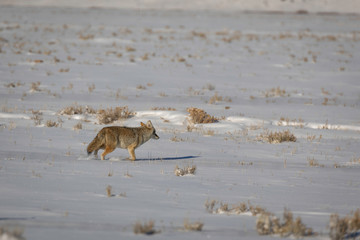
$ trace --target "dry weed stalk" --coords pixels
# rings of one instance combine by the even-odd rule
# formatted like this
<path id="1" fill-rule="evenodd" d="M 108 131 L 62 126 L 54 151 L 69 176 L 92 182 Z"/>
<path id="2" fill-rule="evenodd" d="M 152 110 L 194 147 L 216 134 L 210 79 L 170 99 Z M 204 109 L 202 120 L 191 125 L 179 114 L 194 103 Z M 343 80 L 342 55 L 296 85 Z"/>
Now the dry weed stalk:
<path id="1" fill-rule="evenodd" d="M 127 106 L 123 106 L 125 107 L 118 107 L 105 109 L 101 109 L 97 111 L 97 118 L 99 122 L 99 124 L 109 124 L 114 122 L 115 121 L 123 119 L 126 119 L 132 116 L 134 113 L 129 110 Z"/>
<path id="2" fill-rule="evenodd" d="M 112 197 L 113 196 L 112 193 L 112 186 L 110 185 L 109 184 L 106 188 L 106 192 L 108 197 Z"/>
<path id="3" fill-rule="evenodd" d="M 190 174 L 194 175 L 196 170 L 196 166 L 195 165 L 191 166 L 187 165 L 189 166 L 183 167 L 185 168 L 180 168 L 177 166 L 175 167 L 174 174 L 177 176 L 182 176 Z"/>
<path id="4" fill-rule="evenodd" d="M 360 209 L 357 209 L 355 212 L 343 218 L 340 218 L 338 214 L 332 214 L 330 217 L 330 221 L 329 225 L 330 231 L 329 235 L 332 240 L 349 239 L 353 238 L 354 240 L 358 235 L 359 237 L 360 223 Z"/>
<path id="5" fill-rule="evenodd" d="M 190 118 L 193 123 L 196 124 L 207 123 L 211 123 L 218 122 L 218 118 L 211 116 L 204 111 L 204 110 L 197 108 L 188 108 L 187 110 L 190 114 Z"/>
<path id="6" fill-rule="evenodd" d="M 282 132 L 271 132 L 267 131 L 261 134 L 256 138 L 259 140 L 263 140 L 272 144 L 275 144 L 285 142 L 296 142 L 297 139 L 296 138 L 289 130 L 286 130 Z"/>

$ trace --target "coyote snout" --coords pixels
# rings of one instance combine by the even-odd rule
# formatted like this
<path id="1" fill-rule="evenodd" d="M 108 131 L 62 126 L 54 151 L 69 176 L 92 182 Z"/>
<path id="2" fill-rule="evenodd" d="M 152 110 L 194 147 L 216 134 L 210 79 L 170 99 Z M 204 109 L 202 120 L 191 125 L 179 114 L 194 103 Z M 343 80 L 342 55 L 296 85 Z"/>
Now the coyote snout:
<path id="1" fill-rule="evenodd" d="M 98 149 L 105 149 L 101 155 L 101 159 L 104 160 L 106 155 L 112 152 L 117 148 L 124 148 L 128 149 L 130 156 L 130 160 L 136 160 L 135 153 L 135 149 L 152 138 L 153 139 L 159 139 L 159 137 L 156 133 L 156 131 L 152 124 L 150 120 L 145 124 L 141 122 L 141 126 L 136 128 L 124 127 L 117 126 L 105 127 L 98 132 L 97 136 L 93 140 L 87 147 L 87 153 L 89 154 L 94 153 L 97 158 Z"/>

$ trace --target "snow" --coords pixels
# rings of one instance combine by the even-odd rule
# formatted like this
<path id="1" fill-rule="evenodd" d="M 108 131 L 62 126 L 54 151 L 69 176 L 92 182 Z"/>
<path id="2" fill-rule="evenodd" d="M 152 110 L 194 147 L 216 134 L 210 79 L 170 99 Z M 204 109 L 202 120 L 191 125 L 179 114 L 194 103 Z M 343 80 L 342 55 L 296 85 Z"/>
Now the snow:
<path id="1" fill-rule="evenodd" d="M 155 220 L 156 239 L 236 239 L 267 239 L 275 236 L 259 236 L 255 228 L 256 217 L 249 214 L 212 214 L 206 211 L 204 204 L 207 200 L 216 200 L 231 204 L 243 202 L 261 206 L 280 217 L 285 207 L 301 218 L 304 224 L 320 234 L 313 239 L 328 239 L 329 217 L 333 212 L 343 216 L 359 208 L 360 188 L 360 93 L 359 77 L 360 49 L 359 15 L 277 14 L 189 10 L 152 10 L 89 8 L 74 8 L 7 6 L 0 7 L 0 94 L 1 98 L 0 121 L 0 226 L 17 226 L 23 228 L 25 239 L 139 239 L 147 236 L 133 234 L 133 227 L 137 221 Z M 137 162 L 129 161 L 127 150 L 116 149 L 104 162 L 86 154 L 86 146 L 104 125 L 99 124 L 94 114 L 60 115 L 61 110 L 74 104 L 100 109 L 127 105 L 135 116 L 111 124 L 135 127 L 151 119 L 161 139 L 149 141 L 136 150 Z M 270 144 L 258 137 L 266 132 L 288 130 L 296 136 L 297 142 Z M 186 109 L 190 107 L 197 107 L 220 119 L 216 124 L 192 124 Z M 202 232 L 188 232 L 183 230 L 185 219 L 203 222 Z M 196 165 L 195 175 L 175 176 L 174 168 L 183 167 Z M 58 122 L 58 127 L 46 127 L 47 120 Z M 108 197 L 106 191 L 108 185 L 112 186 L 113 197 Z M 309 166 L 309 159 L 315 159 L 320 166 Z M 83 129 L 73 129 L 80 122 Z M 40 124 L 36 125 L 36 118 L 40 118 Z M 38 88 L 32 86 L 39 81 Z"/>

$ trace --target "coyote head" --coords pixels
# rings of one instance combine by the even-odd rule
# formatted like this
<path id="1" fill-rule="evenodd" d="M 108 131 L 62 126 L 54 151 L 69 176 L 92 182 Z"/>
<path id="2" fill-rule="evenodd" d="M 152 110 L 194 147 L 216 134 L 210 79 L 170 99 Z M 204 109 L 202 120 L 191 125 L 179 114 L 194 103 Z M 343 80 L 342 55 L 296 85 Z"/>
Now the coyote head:
<path id="1" fill-rule="evenodd" d="M 141 126 L 147 129 L 152 131 L 151 134 L 151 138 L 153 139 L 157 139 L 155 140 L 159 139 L 159 137 L 156 133 L 156 131 L 152 124 L 150 120 L 146 123 L 148 124 L 143 124 L 145 123 L 141 122 Z"/>

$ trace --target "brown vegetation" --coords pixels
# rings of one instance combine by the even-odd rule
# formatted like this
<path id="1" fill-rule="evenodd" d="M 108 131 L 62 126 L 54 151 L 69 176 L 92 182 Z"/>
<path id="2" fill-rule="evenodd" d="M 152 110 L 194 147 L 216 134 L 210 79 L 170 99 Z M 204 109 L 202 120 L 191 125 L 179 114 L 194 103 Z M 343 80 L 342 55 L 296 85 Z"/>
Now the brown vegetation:
<path id="1" fill-rule="evenodd" d="M 356 211 L 349 215 L 344 217 L 345 218 L 340 218 L 338 214 L 332 214 L 330 217 L 330 221 L 329 225 L 330 231 L 329 235 L 332 240 L 348 239 L 352 238 L 351 235 L 354 234 L 360 230 L 360 209 L 357 209 Z M 354 235 L 354 239 L 356 238 Z"/>
<path id="2" fill-rule="evenodd" d="M 187 110 L 190 114 L 190 118 L 192 122 L 196 124 L 207 123 L 213 123 L 218 121 L 218 118 L 211 116 L 208 114 L 203 110 L 198 108 L 195 108 L 191 107 L 193 108 L 188 108 Z"/>
<path id="3" fill-rule="evenodd" d="M 274 144 L 285 142 L 296 142 L 297 139 L 296 138 L 289 130 L 286 130 L 282 132 L 272 132 L 266 131 L 258 136 L 257 139 L 259 140 L 263 140 L 269 143 Z"/>
<path id="4" fill-rule="evenodd" d="M 297 217 L 294 221 L 292 212 L 286 209 L 285 208 L 283 216 L 283 222 L 280 222 L 280 219 L 271 213 L 263 213 L 258 216 L 256 223 L 256 228 L 257 232 L 261 235 L 272 235 L 274 234 L 279 235 L 282 237 L 288 237 L 292 235 L 297 238 L 302 237 L 315 235 L 312 229 L 305 226 L 302 222 L 300 217 Z"/>

